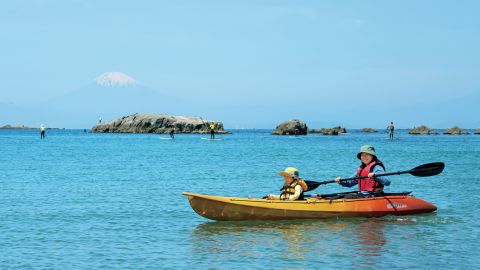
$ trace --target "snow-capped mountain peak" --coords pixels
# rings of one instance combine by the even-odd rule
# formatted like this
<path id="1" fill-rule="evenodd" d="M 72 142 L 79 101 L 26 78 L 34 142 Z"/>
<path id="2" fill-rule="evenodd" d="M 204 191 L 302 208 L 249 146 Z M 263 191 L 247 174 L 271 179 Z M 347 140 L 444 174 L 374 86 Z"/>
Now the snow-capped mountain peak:
<path id="1" fill-rule="evenodd" d="M 113 86 L 111 87 L 119 86 L 119 87 L 132 85 L 133 86 L 134 86 L 139 83 L 134 79 L 123 73 L 117 72 L 107 72 L 105 73 L 94 80 L 91 82 L 95 82 L 100 85 L 105 86 Z"/>

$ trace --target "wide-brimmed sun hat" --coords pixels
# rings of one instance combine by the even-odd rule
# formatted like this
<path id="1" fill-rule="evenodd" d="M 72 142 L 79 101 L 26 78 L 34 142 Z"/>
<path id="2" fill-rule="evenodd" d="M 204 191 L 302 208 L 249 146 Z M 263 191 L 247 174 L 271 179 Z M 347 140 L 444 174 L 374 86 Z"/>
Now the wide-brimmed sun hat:
<path id="1" fill-rule="evenodd" d="M 281 176 L 288 176 L 292 177 L 296 179 L 301 179 L 303 178 L 299 178 L 299 173 L 297 169 L 292 167 L 287 167 L 284 172 L 279 172 L 277 173 Z"/>
<path id="2" fill-rule="evenodd" d="M 369 145 L 365 145 L 361 147 L 360 151 L 357 155 L 357 158 L 360 159 L 361 159 L 361 153 L 366 153 L 370 154 L 374 156 L 376 156 L 374 147 Z"/>

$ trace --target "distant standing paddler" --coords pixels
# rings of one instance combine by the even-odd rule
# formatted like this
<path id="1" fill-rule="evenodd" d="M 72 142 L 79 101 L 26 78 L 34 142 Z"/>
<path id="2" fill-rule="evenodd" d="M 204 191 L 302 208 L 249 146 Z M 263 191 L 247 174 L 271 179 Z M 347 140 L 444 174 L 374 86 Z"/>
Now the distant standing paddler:
<path id="1" fill-rule="evenodd" d="M 42 123 L 40 128 L 41 134 L 41 139 L 44 139 L 45 137 L 45 129 Z"/>
<path id="2" fill-rule="evenodd" d="M 214 136 L 214 130 L 215 126 L 212 124 L 209 126 L 211 130 L 210 129 L 211 139 L 215 139 Z"/>
<path id="3" fill-rule="evenodd" d="M 169 122 L 168 128 L 169 127 L 171 129 L 170 134 L 171 138 L 174 139 L 175 125 L 174 127 L 173 122 Z"/>
<path id="4" fill-rule="evenodd" d="M 99 124 L 101 124 L 101 120 L 102 120 L 100 116 L 99 118 Z"/>
<path id="5" fill-rule="evenodd" d="M 392 121 L 391 123 L 387 128 L 387 130 L 390 129 L 389 134 L 389 138 L 392 139 L 393 139 L 394 130 L 394 126 Z"/>
<path id="6" fill-rule="evenodd" d="M 295 135 L 298 136 L 300 131 L 300 124 L 298 121 L 295 125 Z"/>

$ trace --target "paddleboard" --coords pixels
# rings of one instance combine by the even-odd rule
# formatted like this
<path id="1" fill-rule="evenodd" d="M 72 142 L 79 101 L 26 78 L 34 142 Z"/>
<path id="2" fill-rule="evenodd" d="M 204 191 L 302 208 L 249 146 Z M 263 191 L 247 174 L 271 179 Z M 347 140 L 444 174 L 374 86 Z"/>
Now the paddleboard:
<path id="1" fill-rule="evenodd" d="M 172 140 L 174 139 L 172 138 L 159 138 L 159 139 Z"/>
<path id="2" fill-rule="evenodd" d="M 398 140 L 398 138 L 392 138 L 394 139 L 387 138 L 383 138 L 386 140 Z"/>
<path id="3" fill-rule="evenodd" d="M 219 140 L 223 140 L 224 139 L 212 139 L 204 138 L 200 138 L 203 140 L 210 140 L 214 141 L 215 140 L 215 141 Z"/>

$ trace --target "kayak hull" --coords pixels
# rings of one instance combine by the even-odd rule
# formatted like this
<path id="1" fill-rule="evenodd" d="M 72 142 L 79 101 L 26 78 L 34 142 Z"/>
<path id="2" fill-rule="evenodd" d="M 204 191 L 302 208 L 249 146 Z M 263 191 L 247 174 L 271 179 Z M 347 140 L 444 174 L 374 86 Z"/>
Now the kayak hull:
<path id="1" fill-rule="evenodd" d="M 391 196 L 372 198 L 351 199 L 333 200 L 334 201 L 324 200 L 316 201 L 312 199 L 308 201 L 272 201 L 261 199 L 249 199 L 229 197 L 221 197 L 195 194 L 184 192 L 182 194 L 188 196 L 191 207 L 195 212 L 201 216 L 212 220 L 223 221 L 269 220 L 319 219 L 338 218 L 347 218 L 364 217 L 369 218 L 390 215 L 395 215 L 399 216 L 416 214 L 429 213 L 437 210 L 437 207 L 423 200 L 417 198 L 405 196 Z"/>

